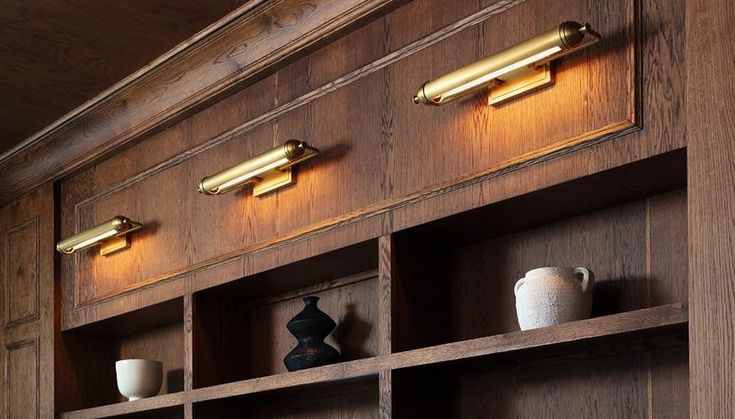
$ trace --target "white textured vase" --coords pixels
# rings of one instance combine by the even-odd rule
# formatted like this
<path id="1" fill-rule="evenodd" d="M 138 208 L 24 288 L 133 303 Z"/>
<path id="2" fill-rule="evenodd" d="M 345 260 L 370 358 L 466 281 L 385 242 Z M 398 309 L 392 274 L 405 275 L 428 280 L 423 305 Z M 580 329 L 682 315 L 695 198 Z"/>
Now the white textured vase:
<path id="1" fill-rule="evenodd" d="M 162 381 L 162 363 L 154 360 L 138 359 L 129 359 L 116 361 L 116 371 L 118 388 L 121 394 L 131 401 L 153 396 L 157 395 L 161 387 Z"/>
<path id="2" fill-rule="evenodd" d="M 516 298 L 516 307 L 518 319 L 521 330 L 525 330 L 543 327 L 561 323 L 589 318 L 591 314 L 592 298 L 592 290 L 594 283 L 593 273 L 589 269 L 582 267 L 573 268 L 561 267 L 544 267 L 531 270 L 516 283 L 514 290 Z"/>

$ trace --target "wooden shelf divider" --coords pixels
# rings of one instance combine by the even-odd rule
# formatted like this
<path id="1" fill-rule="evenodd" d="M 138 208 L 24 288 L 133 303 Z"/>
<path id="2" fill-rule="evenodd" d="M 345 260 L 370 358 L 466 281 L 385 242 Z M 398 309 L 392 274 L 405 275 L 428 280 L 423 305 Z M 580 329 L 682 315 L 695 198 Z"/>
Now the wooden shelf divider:
<path id="1" fill-rule="evenodd" d="M 502 354 L 509 354 L 521 351 L 577 343 L 582 344 L 606 338 L 624 337 L 628 335 L 655 335 L 674 328 L 684 328 L 688 323 L 688 305 L 685 301 L 659 306 L 526 331 L 518 331 L 384 355 L 290 373 L 274 375 L 163 395 L 132 402 L 119 403 L 63 413 L 61 417 L 65 419 L 100 418 L 147 412 L 190 404 L 270 391 L 320 384 L 327 384 L 378 376 L 394 370 L 465 360 L 480 359 Z"/>

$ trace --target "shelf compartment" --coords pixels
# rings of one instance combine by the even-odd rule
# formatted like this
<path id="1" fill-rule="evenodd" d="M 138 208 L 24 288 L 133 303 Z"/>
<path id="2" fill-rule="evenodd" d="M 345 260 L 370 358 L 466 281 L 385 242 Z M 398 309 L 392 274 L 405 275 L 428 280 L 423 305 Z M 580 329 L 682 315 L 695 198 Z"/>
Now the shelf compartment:
<path id="1" fill-rule="evenodd" d="M 587 358 L 574 354 L 572 358 L 557 357 L 555 361 L 537 365 L 522 365 L 512 368 L 498 368 L 493 364 L 478 363 L 450 369 L 433 366 L 395 371 L 392 378 L 393 418 L 437 417 L 446 418 L 495 417 L 533 418 L 540 417 L 647 417 L 649 401 L 660 415 L 669 418 L 688 418 L 688 355 L 686 345 L 601 357 Z M 660 384 L 657 388 L 646 386 L 649 380 Z"/>
<path id="2" fill-rule="evenodd" d="M 649 401 L 657 413 L 666 417 L 688 417 L 688 383 L 687 318 L 685 305 L 674 304 L 529 331 L 525 331 L 394 354 L 398 363 L 412 366 L 395 369 L 392 378 L 393 418 L 428 417 L 544 417 L 553 411 L 561 417 L 638 417 L 646 415 Z M 410 358 L 432 359 L 427 363 L 415 363 Z M 651 381 L 660 384 L 649 387 Z"/>
<path id="3" fill-rule="evenodd" d="M 337 327 L 325 341 L 340 350 L 344 362 L 376 356 L 378 352 L 378 276 L 377 239 L 355 247 L 303 261 L 196 293 L 193 298 L 193 388 L 199 388 L 287 372 L 282 359 L 298 343 L 286 328 L 286 323 L 304 307 L 302 296 L 314 295 L 320 298 L 319 308 L 335 320 Z"/>
<path id="4" fill-rule="evenodd" d="M 504 333 L 518 330 L 513 289 L 515 282 L 531 269 L 543 266 L 586 266 L 595 272 L 596 280 L 593 297 L 593 317 L 619 313 L 688 299 L 687 290 L 687 228 L 685 155 L 682 150 L 613 170 L 417 226 L 395 233 L 391 244 L 392 312 L 392 351 L 397 352 Z"/>
<path id="5" fill-rule="evenodd" d="M 57 354 L 57 373 L 60 378 L 60 384 L 57 391 L 60 409 L 65 411 L 87 408 L 121 402 L 126 400 L 118 391 L 116 383 L 115 361 L 122 359 L 140 358 L 160 360 L 163 364 L 163 380 L 160 394 L 164 395 L 182 392 L 184 388 L 185 345 L 184 340 L 183 299 L 179 298 L 174 300 L 74 329 L 62 332 L 60 349 Z"/>
<path id="6" fill-rule="evenodd" d="M 526 331 L 520 331 L 364 359 L 300 371 L 246 380 L 129 402 L 65 413 L 61 416 L 66 419 L 115 416 L 182 405 L 186 403 L 199 403 L 201 407 L 206 402 L 270 392 L 284 394 L 295 393 L 307 389 L 346 385 L 362 382 L 377 382 L 379 371 L 422 369 L 461 364 L 472 366 L 475 362 L 484 363 L 490 362 L 505 368 L 518 368 L 520 356 L 528 360 L 525 365 L 535 366 L 570 358 L 569 354 L 579 354 L 584 358 L 604 358 L 628 352 L 647 351 L 652 349 L 685 346 L 687 341 L 688 311 L 686 303 L 674 303 L 665 305 Z"/>
<path id="7" fill-rule="evenodd" d="M 245 395 L 196 403 L 194 403 L 194 417 L 239 418 L 243 417 L 256 418 L 265 417 L 334 418 L 379 417 L 379 397 L 378 378 L 373 375 L 345 381 L 314 384 L 304 388 L 291 389 Z"/>

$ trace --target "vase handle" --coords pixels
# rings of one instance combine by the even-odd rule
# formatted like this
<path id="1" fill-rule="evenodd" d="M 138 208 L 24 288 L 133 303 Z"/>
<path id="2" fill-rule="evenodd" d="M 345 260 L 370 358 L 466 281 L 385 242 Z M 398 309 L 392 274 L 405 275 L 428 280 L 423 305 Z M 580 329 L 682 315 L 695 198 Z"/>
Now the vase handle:
<path id="1" fill-rule="evenodd" d="M 525 276 L 517 281 L 514 287 L 514 294 L 517 295 L 518 291 L 520 288 L 525 282 Z"/>
<path id="2" fill-rule="evenodd" d="M 574 267 L 574 273 L 580 276 L 581 280 L 581 285 L 583 293 L 586 293 L 589 288 L 593 285 L 594 281 L 594 274 L 588 269 L 584 267 Z"/>

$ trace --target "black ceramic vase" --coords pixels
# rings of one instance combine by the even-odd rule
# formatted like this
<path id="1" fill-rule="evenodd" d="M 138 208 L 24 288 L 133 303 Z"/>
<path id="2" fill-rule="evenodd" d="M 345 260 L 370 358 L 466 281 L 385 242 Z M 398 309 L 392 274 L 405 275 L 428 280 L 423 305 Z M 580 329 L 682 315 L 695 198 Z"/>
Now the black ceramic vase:
<path id="1" fill-rule="evenodd" d="M 318 297 L 310 296 L 303 298 L 306 307 L 287 323 L 287 329 L 298 339 L 298 344 L 284 359 L 285 366 L 290 372 L 339 362 L 340 354 L 336 349 L 323 341 L 332 331 L 336 327 L 336 323 L 326 314 L 317 307 Z"/>

